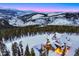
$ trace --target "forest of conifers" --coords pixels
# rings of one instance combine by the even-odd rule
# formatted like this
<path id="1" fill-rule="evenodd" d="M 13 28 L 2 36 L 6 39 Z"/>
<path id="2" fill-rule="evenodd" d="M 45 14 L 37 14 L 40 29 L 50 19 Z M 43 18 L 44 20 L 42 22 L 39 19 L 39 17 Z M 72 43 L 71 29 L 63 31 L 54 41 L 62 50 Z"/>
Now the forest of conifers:
<path id="1" fill-rule="evenodd" d="M 12 38 L 16 36 L 19 37 L 23 35 L 28 35 L 29 32 L 29 35 L 33 34 L 31 35 L 37 34 L 38 31 L 41 35 L 41 33 L 50 32 L 57 32 L 64 33 L 62 32 L 73 33 L 78 33 L 79 31 L 79 27 L 77 26 L 72 26 L 58 25 L 51 25 L 41 26 L 35 25 L 37 26 L 32 26 L 22 27 L 8 28 L 0 29 L 0 41 L 3 36 L 5 39 Z"/>

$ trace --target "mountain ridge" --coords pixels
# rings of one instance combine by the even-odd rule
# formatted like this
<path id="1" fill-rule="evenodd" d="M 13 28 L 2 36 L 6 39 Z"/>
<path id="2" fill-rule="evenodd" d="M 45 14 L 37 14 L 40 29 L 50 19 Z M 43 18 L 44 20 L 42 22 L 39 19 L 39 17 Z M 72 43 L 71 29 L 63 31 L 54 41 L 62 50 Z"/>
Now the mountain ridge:
<path id="1" fill-rule="evenodd" d="M 79 12 L 55 12 L 49 13 L 51 12 L 47 13 L 42 12 L 44 13 L 40 12 L 29 11 L 25 11 L 10 9 L 5 9 L 1 8 L 3 9 L 0 8 L 0 19 L 2 19 L 9 24 L 9 25 L 19 27 L 17 26 L 22 27 L 32 25 L 79 25 Z"/>

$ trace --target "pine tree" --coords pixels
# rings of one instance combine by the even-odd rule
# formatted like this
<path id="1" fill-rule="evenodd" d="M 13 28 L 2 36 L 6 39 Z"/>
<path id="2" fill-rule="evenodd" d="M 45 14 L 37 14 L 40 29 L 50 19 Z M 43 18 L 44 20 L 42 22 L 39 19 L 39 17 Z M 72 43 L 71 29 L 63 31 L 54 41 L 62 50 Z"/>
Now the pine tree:
<path id="1" fill-rule="evenodd" d="M 31 48 L 31 56 L 35 56 L 35 53 L 33 48 Z"/>
<path id="2" fill-rule="evenodd" d="M 7 50 L 4 52 L 6 53 L 5 56 L 10 56 L 10 52 L 11 51 Z"/>
<path id="3" fill-rule="evenodd" d="M 0 42 L 0 54 L 3 56 L 10 56 L 10 53 L 7 49 L 6 45 L 2 42 Z"/>
<path id="4" fill-rule="evenodd" d="M 12 52 L 13 56 L 19 56 L 20 54 L 19 50 L 20 52 L 17 42 L 14 42 L 14 44 L 12 44 Z"/>
<path id="5" fill-rule="evenodd" d="M 18 56 L 21 56 L 21 53 L 19 47 L 17 48 L 18 50 L 17 49 L 18 52 Z"/>
<path id="6" fill-rule="evenodd" d="M 20 54 L 23 55 L 23 47 L 22 42 L 21 40 L 19 44 L 20 50 Z"/>
<path id="7" fill-rule="evenodd" d="M 79 48 L 77 49 L 76 50 L 74 56 L 79 56 Z"/>
<path id="8" fill-rule="evenodd" d="M 27 44 L 25 52 L 25 56 L 30 56 L 31 55 L 29 49 L 28 45 Z"/>

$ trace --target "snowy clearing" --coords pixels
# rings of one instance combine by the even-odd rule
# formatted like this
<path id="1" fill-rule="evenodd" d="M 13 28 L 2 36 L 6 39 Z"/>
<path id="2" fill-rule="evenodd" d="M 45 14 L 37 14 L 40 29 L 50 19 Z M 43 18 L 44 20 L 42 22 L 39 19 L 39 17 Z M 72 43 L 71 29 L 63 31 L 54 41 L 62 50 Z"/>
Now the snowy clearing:
<path id="1" fill-rule="evenodd" d="M 11 47 L 12 43 L 15 42 L 19 43 L 21 40 L 22 42 L 24 50 L 27 44 L 29 45 L 29 48 L 34 48 L 35 53 L 38 57 L 39 53 L 38 50 L 35 49 L 35 47 L 41 48 L 40 47 L 41 44 L 45 44 L 47 40 L 47 37 L 49 39 L 53 47 L 55 42 L 53 42 L 55 41 L 51 39 L 55 39 L 53 37 L 55 34 L 55 33 L 51 33 L 51 34 L 46 33 L 44 34 L 40 34 L 42 35 L 38 34 L 34 36 L 24 36 L 20 38 L 14 38 L 16 39 L 12 42 L 6 42 L 7 49 L 9 49 L 11 53 L 10 53 L 12 56 Z M 62 46 L 64 42 L 65 43 L 71 47 L 70 49 L 66 54 L 66 56 L 73 56 L 75 53 L 75 51 L 78 47 L 79 49 L 79 35 L 74 34 L 60 33 L 56 33 L 56 34 L 56 38 L 61 42 Z M 60 56 L 58 54 L 50 50 L 49 52 L 49 56 Z M 70 40 L 69 42 L 67 41 Z"/>

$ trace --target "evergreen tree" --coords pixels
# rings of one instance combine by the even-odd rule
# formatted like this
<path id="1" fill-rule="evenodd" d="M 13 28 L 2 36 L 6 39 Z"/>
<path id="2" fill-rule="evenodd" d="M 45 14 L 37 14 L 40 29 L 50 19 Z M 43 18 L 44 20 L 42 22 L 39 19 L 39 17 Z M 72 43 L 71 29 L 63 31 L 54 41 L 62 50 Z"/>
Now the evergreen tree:
<path id="1" fill-rule="evenodd" d="M 35 53 L 33 48 L 31 48 L 31 56 L 35 56 Z"/>
<path id="2" fill-rule="evenodd" d="M 25 56 L 30 56 L 31 55 L 29 49 L 28 45 L 27 44 L 25 52 Z"/>
<path id="3" fill-rule="evenodd" d="M 23 55 L 23 47 L 22 42 L 21 40 L 19 44 L 20 50 L 20 54 Z"/>
<path id="4" fill-rule="evenodd" d="M 7 49 L 6 45 L 2 42 L 0 42 L 0 55 L 5 56 L 10 56 L 10 53 Z"/>
<path id="5" fill-rule="evenodd" d="M 17 49 L 18 56 L 21 56 L 20 48 L 18 46 Z"/>
<path id="6" fill-rule="evenodd" d="M 13 56 L 19 56 L 20 54 L 19 50 L 20 52 L 17 42 L 14 42 L 14 44 L 12 44 L 12 52 Z"/>
<path id="7" fill-rule="evenodd" d="M 8 50 L 4 51 L 6 52 L 5 56 L 10 56 L 10 51 Z"/>
<path id="8" fill-rule="evenodd" d="M 79 48 L 77 49 L 76 50 L 74 56 L 79 56 Z"/>

